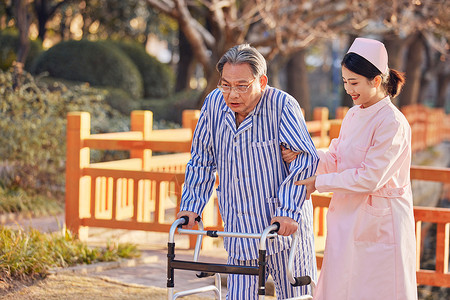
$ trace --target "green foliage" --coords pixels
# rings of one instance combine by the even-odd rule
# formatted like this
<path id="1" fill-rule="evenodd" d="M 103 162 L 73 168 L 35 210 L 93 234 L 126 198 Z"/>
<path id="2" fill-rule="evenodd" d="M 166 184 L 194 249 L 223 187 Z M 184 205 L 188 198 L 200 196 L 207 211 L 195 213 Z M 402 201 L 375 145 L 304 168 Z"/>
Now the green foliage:
<path id="1" fill-rule="evenodd" d="M 186 109 L 194 109 L 196 104 L 196 100 L 200 97 L 201 91 L 195 90 L 186 90 L 181 92 L 175 93 L 163 99 L 146 99 L 142 100 L 141 105 L 141 109 L 146 110 L 150 110 L 153 112 L 153 116 L 156 121 L 163 121 L 161 120 L 178 123 L 182 123 L 181 122 L 182 111 Z"/>
<path id="2" fill-rule="evenodd" d="M 20 213 L 21 215 L 36 216 L 44 216 L 62 214 L 64 210 L 61 203 L 52 198 L 42 194 L 30 193 L 19 187 L 12 188 L 0 187 L 0 214 L 11 213 Z"/>
<path id="3" fill-rule="evenodd" d="M 0 100 L 0 132 L 0 185 L 7 190 L 14 190 L 19 187 L 28 191 L 32 190 L 46 194 L 63 191 L 64 187 L 65 157 L 65 132 L 66 116 L 69 111 L 85 111 L 90 112 L 92 117 L 91 128 L 92 132 L 119 131 L 128 130 L 128 119 L 124 117 L 105 103 L 105 96 L 97 90 L 84 85 L 74 85 L 70 89 L 60 83 L 48 85 L 43 82 L 36 82 L 32 76 L 26 73 L 19 80 L 23 83 L 17 88 L 13 87 L 14 73 L 0 71 L 0 92 L 2 96 Z M 114 123 L 109 120 L 113 119 Z"/>
<path id="4" fill-rule="evenodd" d="M 122 89 L 126 91 L 134 98 L 140 98 L 143 94 L 143 81 L 138 69 L 128 56 L 115 47 L 110 47 L 101 42 L 96 42 L 84 40 L 80 41 L 67 41 L 57 44 L 48 50 L 42 53 L 36 60 L 32 68 L 32 73 L 39 74 L 46 71 L 50 76 L 75 81 L 87 82 L 94 86 L 108 86 Z"/>
<path id="5" fill-rule="evenodd" d="M 0 277 L 4 280 L 10 280 L 16 278 L 32 278 L 45 275 L 50 268 L 73 266 L 79 264 L 91 264 L 96 262 L 111 261 L 116 261 L 120 258 L 128 258 L 139 257 L 140 253 L 135 245 L 129 244 L 118 244 L 108 243 L 106 248 L 90 248 L 84 243 L 77 239 L 68 231 L 46 234 L 39 232 L 38 230 L 32 229 L 25 231 L 23 229 L 15 230 L 5 227 L 0 227 Z"/>
<path id="6" fill-rule="evenodd" d="M 123 51 L 134 63 L 138 68 L 143 79 L 144 87 L 144 98 L 160 98 L 168 96 L 173 88 L 174 84 L 174 75 L 169 66 L 160 62 L 154 57 L 148 54 L 143 46 L 139 43 L 128 41 L 114 41 L 110 40 L 105 43 L 114 45 Z"/>
<path id="7" fill-rule="evenodd" d="M 109 104 L 112 108 L 127 116 L 130 115 L 133 110 L 139 109 L 137 101 L 132 101 L 128 93 L 121 89 L 108 87 L 103 88 L 105 89 L 97 89 L 105 96 L 105 102 Z"/>
<path id="8" fill-rule="evenodd" d="M 12 64 L 16 59 L 19 46 L 19 37 L 17 31 L 5 30 L 0 32 L 0 69 L 5 70 L 9 69 L 12 65 Z M 33 61 L 42 51 L 42 45 L 40 41 L 36 40 L 30 40 L 30 46 L 27 58 L 25 64 L 25 69 L 29 69 Z"/>

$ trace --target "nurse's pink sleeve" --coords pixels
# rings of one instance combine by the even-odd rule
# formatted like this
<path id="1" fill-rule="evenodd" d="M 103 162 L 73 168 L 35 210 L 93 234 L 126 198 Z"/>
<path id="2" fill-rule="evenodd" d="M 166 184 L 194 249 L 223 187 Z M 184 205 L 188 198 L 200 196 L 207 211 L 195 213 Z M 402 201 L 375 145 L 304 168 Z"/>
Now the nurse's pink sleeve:
<path id="1" fill-rule="evenodd" d="M 386 118 L 375 131 L 372 142 L 373 146 L 369 147 L 365 158 L 360 167 L 347 169 L 339 173 L 333 173 L 318 175 L 315 182 L 316 187 L 319 192 L 370 193 L 374 192 L 382 187 L 391 179 L 393 175 L 399 172 L 409 172 L 410 160 L 410 131 L 409 124 L 405 121 L 393 118 L 388 120 Z M 406 164 L 407 168 L 403 167 Z M 408 174 L 403 175 L 408 176 Z"/>
<path id="2" fill-rule="evenodd" d="M 319 162 L 318 167 L 316 173 L 316 175 L 321 174 L 332 173 L 337 171 L 337 167 L 336 150 L 338 142 L 338 138 L 332 140 L 327 151 L 322 150 L 318 148 Z"/>

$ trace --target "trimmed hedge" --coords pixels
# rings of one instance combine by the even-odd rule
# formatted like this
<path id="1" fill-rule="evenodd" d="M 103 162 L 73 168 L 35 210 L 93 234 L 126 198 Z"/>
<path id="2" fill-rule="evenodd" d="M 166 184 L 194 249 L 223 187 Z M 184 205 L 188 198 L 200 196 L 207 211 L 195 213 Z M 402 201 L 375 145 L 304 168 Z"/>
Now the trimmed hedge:
<path id="1" fill-rule="evenodd" d="M 114 45 L 120 49 L 132 60 L 139 70 L 143 80 L 144 86 L 144 98 L 160 98 L 167 97 L 172 91 L 174 84 L 174 79 L 175 77 L 171 68 L 167 65 L 162 63 L 152 56 L 147 53 L 142 45 L 138 43 L 129 41 L 119 41 L 109 40 L 105 43 Z"/>
<path id="2" fill-rule="evenodd" d="M 72 40 L 59 43 L 40 55 L 36 60 L 31 70 L 35 74 L 48 72 L 50 76 L 75 81 L 87 82 L 95 86 L 108 86 L 122 89 L 126 91 L 134 98 L 141 98 L 143 95 L 143 80 L 137 67 L 127 55 L 115 47 L 110 47 L 106 44 L 101 42 L 94 42 L 85 40 L 77 41 Z"/>
<path id="3" fill-rule="evenodd" d="M 5 71 L 11 67 L 13 63 L 16 59 L 19 46 L 19 37 L 17 32 L 9 30 L 0 31 L 0 69 Z M 42 51 L 42 43 L 38 40 L 30 40 L 30 46 L 27 58 L 25 64 L 25 69 L 29 70 L 31 66 L 33 61 Z"/>

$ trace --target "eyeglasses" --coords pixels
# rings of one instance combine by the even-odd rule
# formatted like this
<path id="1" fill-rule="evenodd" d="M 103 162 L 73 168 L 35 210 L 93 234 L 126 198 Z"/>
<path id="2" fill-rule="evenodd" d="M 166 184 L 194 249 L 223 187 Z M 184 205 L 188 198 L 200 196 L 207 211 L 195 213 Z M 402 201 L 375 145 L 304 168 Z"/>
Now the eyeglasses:
<path id="1" fill-rule="evenodd" d="M 217 85 L 218 89 L 223 93 L 230 93 L 232 90 L 233 89 L 238 93 L 246 93 L 251 85 L 252 85 L 256 78 L 255 78 L 247 84 L 245 85 L 241 84 L 236 86 L 232 86 L 227 84 L 223 85 Z M 222 78 L 218 81 L 221 82 Z"/>

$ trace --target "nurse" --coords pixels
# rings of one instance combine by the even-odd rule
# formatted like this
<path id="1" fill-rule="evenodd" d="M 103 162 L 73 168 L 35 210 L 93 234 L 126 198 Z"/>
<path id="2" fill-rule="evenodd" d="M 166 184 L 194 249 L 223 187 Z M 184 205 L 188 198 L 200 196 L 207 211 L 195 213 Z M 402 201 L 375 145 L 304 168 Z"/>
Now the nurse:
<path id="1" fill-rule="evenodd" d="M 331 142 L 328 151 L 319 153 L 320 160 L 316 175 L 304 180 L 296 181 L 297 185 L 305 185 L 307 189 L 307 197 L 316 190 L 320 192 L 333 192 L 327 216 L 327 233 L 324 259 L 314 299 L 318 300 L 377 299 L 404 300 L 417 299 L 415 237 L 415 228 L 410 180 L 411 148 L 411 131 L 407 120 L 391 101 L 391 97 L 397 96 L 406 80 L 401 72 L 388 68 L 388 56 L 384 44 L 374 39 L 356 38 L 342 61 L 342 76 L 345 90 L 352 98 L 355 105 L 348 112 L 343 121 L 339 137 Z M 284 157 L 287 161 L 294 153 L 284 149 Z"/>

